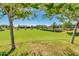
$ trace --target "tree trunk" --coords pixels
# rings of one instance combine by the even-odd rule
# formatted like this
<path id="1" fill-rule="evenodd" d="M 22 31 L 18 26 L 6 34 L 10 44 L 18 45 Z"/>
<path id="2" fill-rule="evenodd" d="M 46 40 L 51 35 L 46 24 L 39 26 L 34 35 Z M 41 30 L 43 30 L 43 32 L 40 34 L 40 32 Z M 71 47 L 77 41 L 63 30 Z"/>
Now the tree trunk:
<path id="1" fill-rule="evenodd" d="M 77 30 L 79 22 L 77 22 L 77 24 L 75 26 L 73 34 L 70 42 L 72 43 L 70 44 L 74 44 L 75 37 Z"/>
<path id="2" fill-rule="evenodd" d="M 13 21 L 12 23 L 11 19 L 9 19 L 10 27 L 10 33 L 11 41 L 12 49 L 13 49 L 17 48 L 15 46 L 14 37 L 13 26 Z"/>

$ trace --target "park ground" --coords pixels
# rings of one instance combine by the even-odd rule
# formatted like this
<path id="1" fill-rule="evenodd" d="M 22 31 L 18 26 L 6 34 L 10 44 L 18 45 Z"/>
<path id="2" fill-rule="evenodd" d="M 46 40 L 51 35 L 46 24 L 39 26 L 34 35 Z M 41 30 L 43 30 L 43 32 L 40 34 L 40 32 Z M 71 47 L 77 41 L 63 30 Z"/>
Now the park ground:
<path id="1" fill-rule="evenodd" d="M 30 29 L 25 30 L 23 29 L 16 30 L 15 28 L 14 33 L 15 41 L 16 45 L 16 49 L 10 53 L 11 44 L 10 41 L 10 35 L 9 30 L 1 31 L 0 32 L 0 55 L 3 56 L 7 55 L 14 56 L 73 56 L 78 55 L 79 57 L 79 33 L 77 32 L 75 40 L 75 44 L 71 44 L 70 41 L 70 40 L 72 36 L 72 31 L 70 32 L 71 31 L 59 32 L 55 32 L 45 31 L 33 29 L 32 30 Z"/>

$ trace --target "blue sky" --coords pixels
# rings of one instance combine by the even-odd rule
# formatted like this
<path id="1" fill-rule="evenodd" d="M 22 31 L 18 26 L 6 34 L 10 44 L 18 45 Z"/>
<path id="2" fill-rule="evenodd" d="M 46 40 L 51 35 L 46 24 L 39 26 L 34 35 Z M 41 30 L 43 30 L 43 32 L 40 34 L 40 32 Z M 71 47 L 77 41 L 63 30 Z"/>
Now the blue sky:
<path id="1" fill-rule="evenodd" d="M 20 20 L 18 19 L 13 21 L 13 25 L 15 26 L 20 25 L 29 25 L 27 26 L 35 25 L 33 26 L 38 25 L 45 25 L 49 26 L 50 25 L 54 22 L 58 23 L 56 24 L 60 24 L 60 23 L 56 18 L 55 16 L 52 20 L 47 19 L 49 18 L 44 18 L 43 15 L 44 13 L 40 11 L 38 12 L 37 13 L 37 17 L 33 19 L 28 20 L 27 18 L 24 20 Z M 4 16 L 4 17 L 0 19 L 0 25 L 7 25 L 5 24 L 9 25 L 8 19 L 7 16 Z"/>

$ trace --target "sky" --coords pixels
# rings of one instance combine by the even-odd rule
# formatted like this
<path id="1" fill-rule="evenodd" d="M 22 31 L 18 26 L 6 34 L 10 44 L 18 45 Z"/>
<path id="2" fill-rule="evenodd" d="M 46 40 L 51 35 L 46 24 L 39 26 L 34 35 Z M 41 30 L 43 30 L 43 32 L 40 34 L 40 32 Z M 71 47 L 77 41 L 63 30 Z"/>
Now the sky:
<path id="1" fill-rule="evenodd" d="M 44 18 L 43 15 L 44 13 L 42 11 L 38 11 L 37 13 L 37 17 L 36 17 L 33 19 L 28 20 L 27 18 L 23 20 L 21 19 L 17 19 L 13 21 L 13 25 L 16 26 L 21 25 L 25 25 L 29 26 L 34 25 L 32 26 L 39 25 L 45 25 L 49 26 L 54 22 L 56 22 L 58 24 L 62 23 L 60 22 L 55 18 L 57 17 L 52 18 L 52 20 L 47 19 L 49 18 Z M 9 25 L 8 18 L 6 15 L 4 17 L 0 19 L 0 25 Z"/>

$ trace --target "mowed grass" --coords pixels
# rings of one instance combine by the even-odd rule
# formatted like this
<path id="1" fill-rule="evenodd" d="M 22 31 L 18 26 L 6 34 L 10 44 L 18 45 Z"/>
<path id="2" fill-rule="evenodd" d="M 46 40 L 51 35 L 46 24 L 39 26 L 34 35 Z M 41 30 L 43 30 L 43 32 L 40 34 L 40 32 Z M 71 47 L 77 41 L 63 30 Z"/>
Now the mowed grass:
<path id="1" fill-rule="evenodd" d="M 75 40 L 75 44 L 73 45 L 74 44 L 70 44 L 71 34 L 72 33 L 64 32 L 52 32 L 44 31 L 33 29 L 34 30 L 29 29 L 25 30 L 24 29 L 16 30 L 15 28 L 14 33 L 15 41 L 16 45 L 16 49 L 9 54 L 7 55 L 11 55 L 20 56 L 18 55 L 24 56 L 29 55 L 33 56 L 34 54 L 34 56 L 39 55 L 44 56 L 48 55 L 47 56 L 53 55 L 51 56 L 55 55 L 56 56 L 65 55 L 79 55 L 79 40 L 78 33 Z M 11 47 L 10 36 L 9 30 L 5 30 L 7 31 L 0 31 L 0 55 L 6 55 L 9 51 Z"/>

